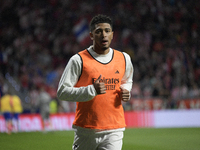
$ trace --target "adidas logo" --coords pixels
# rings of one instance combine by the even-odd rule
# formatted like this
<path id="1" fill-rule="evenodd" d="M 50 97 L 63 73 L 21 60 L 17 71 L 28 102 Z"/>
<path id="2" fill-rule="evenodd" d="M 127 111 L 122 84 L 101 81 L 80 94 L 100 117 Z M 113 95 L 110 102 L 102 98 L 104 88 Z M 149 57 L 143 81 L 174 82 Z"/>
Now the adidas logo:
<path id="1" fill-rule="evenodd" d="M 118 69 L 115 73 L 115 74 L 119 74 L 119 73 Z"/>

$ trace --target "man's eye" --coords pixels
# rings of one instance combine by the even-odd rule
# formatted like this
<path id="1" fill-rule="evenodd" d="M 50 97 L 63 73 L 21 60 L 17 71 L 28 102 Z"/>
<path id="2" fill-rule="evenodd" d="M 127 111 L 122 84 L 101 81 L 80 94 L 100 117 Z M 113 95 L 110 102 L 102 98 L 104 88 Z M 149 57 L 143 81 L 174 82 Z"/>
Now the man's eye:
<path id="1" fill-rule="evenodd" d="M 100 30 L 96 30 L 96 32 L 98 35 L 101 31 Z"/>

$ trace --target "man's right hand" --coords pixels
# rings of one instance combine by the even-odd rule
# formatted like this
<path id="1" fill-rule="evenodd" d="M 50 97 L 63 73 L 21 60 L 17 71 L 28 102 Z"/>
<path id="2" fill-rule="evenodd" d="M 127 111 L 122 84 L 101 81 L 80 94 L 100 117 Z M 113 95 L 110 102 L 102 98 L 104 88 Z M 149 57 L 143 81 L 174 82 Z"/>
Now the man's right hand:
<path id="1" fill-rule="evenodd" d="M 94 85 L 95 91 L 96 89 L 97 94 L 105 94 L 106 92 L 106 88 L 104 83 L 102 82 L 100 82 L 101 76 L 101 74 L 96 81 L 95 81 L 93 85 Z"/>

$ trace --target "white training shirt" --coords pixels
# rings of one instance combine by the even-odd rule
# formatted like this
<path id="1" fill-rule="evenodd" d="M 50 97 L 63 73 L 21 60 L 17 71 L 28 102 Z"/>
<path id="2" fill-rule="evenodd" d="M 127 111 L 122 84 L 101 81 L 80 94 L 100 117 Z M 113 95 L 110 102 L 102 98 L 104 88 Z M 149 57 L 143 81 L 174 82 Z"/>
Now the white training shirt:
<path id="1" fill-rule="evenodd" d="M 61 100 L 67 101 L 78 102 L 83 102 L 88 101 L 94 98 L 97 94 L 93 84 L 83 87 L 74 87 L 76 84 L 81 74 L 82 66 L 82 61 L 79 55 L 75 53 L 75 55 L 71 57 L 68 63 L 65 68 L 60 80 L 58 87 L 57 93 L 57 97 Z M 126 70 L 121 82 L 121 86 L 129 91 L 131 91 L 133 79 L 132 81 L 133 75 L 133 66 L 131 62 L 130 56 L 127 53 L 123 52 L 126 62 Z M 113 54 L 113 50 L 114 49 L 110 48 L 109 53 L 105 55 L 101 54 L 97 54 L 94 50 L 93 52 L 93 45 L 88 48 L 89 53 L 97 60 L 102 63 L 108 63 L 112 58 Z"/>

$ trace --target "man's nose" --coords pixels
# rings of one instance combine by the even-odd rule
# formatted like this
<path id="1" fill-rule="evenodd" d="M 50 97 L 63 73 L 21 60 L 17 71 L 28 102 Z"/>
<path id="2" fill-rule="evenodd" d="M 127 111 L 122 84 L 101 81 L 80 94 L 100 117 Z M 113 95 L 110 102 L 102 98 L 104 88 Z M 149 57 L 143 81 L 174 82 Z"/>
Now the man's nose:
<path id="1" fill-rule="evenodd" d="M 106 32 L 104 31 L 102 31 L 102 36 L 105 37 L 106 36 Z"/>

